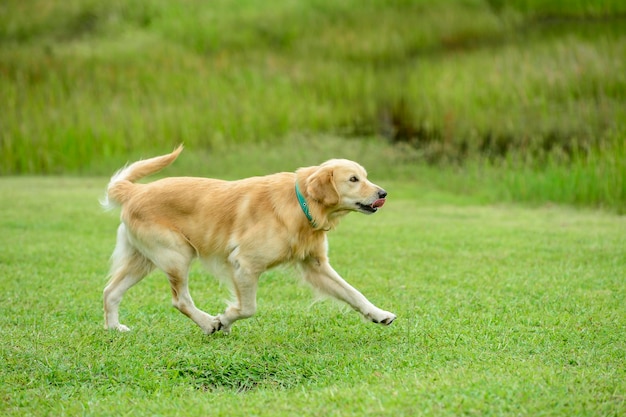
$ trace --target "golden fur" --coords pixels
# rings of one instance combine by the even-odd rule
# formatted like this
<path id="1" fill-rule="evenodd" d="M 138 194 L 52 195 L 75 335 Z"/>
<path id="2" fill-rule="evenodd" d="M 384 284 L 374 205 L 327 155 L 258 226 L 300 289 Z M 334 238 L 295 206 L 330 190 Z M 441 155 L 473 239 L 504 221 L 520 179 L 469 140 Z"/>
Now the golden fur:
<path id="1" fill-rule="evenodd" d="M 305 280 L 322 292 L 347 303 L 369 320 L 387 325 L 392 323 L 396 316 L 375 306 L 339 276 L 328 263 L 326 232 L 335 227 L 342 216 L 352 211 L 372 213 L 384 204 L 387 192 L 367 180 L 367 172 L 355 162 L 334 159 L 317 166 L 301 168 L 294 173 L 282 173 L 233 181 L 188 177 L 167 178 L 145 184 L 136 184 L 137 180 L 156 172 L 172 163 L 182 151 L 182 145 L 170 154 L 136 162 L 116 173 L 110 181 L 103 205 L 107 207 L 121 206 L 121 223 L 118 230 L 116 247 L 112 256 L 111 278 L 104 291 L 105 328 L 126 331 L 130 329 L 119 322 L 118 309 L 123 294 L 155 268 L 163 269 L 170 282 L 174 306 L 198 324 L 207 335 L 219 330 L 227 332 L 236 320 L 249 317 L 256 311 L 256 292 L 259 275 L 268 269 L 283 263 L 293 263 L 299 266 Z M 221 315 L 212 316 L 196 308 L 188 291 L 188 274 L 190 263 L 197 257 L 206 265 L 216 266 L 232 285 L 234 300 Z M 314 223 L 309 222 L 298 202 L 295 190 L 296 181 L 309 207 Z"/>

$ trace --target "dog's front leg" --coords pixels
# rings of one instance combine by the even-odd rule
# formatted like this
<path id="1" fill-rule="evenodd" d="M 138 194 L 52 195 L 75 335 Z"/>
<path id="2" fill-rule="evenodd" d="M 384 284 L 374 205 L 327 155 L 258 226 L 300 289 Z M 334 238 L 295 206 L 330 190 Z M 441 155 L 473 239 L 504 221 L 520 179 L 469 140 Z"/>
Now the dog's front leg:
<path id="1" fill-rule="evenodd" d="M 323 261 L 316 258 L 310 258 L 302 264 L 304 278 L 317 289 L 326 294 L 345 302 L 363 315 L 367 320 L 386 325 L 390 325 L 395 319 L 397 315 L 381 309 L 372 304 L 367 298 L 343 279 L 330 265 L 327 261 Z"/>

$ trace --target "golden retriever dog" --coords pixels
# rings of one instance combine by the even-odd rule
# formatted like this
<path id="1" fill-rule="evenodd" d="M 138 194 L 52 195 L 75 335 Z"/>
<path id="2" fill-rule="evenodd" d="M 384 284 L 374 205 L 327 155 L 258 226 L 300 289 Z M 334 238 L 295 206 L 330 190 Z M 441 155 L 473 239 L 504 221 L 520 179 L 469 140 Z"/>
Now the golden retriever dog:
<path id="1" fill-rule="evenodd" d="M 173 306 L 194 321 L 207 335 L 219 330 L 228 333 L 235 321 L 253 316 L 256 310 L 256 295 L 259 276 L 268 269 L 286 263 L 297 265 L 305 280 L 322 293 L 343 301 L 374 323 L 391 324 L 397 316 L 376 306 L 349 284 L 330 266 L 327 255 L 327 231 L 333 229 L 344 215 L 353 211 L 369 214 L 375 213 L 385 202 L 387 192 L 369 181 L 365 169 L 355 162 L 341 159 L 330 160 L 319 166 L 300 168 L 294 173 L 282 173 L 233 181 L 188 177 L 171 177 L 145 184 L 135 183 L 140 179 L 154 173 L 171 164 L 183 150 L 180 146 L 170 154 L 136 162 L 118 171 L 111 179 L 102 205 L 109 208 L 121 205 L 121 223 L 118 229 L 116 246 L 112 255 L 111 277 L 103 293 L 105 328 L 128 332 L 128 327 L 120 323 L 118 309 L 124 293 L 154 269 L 162 270 L 170 281 Z M 235 297 L 222 314 L 213 317 L 195 306 L 188 288 L 188 274 L 191 262 L 196 258 L 227 280 Z"/>

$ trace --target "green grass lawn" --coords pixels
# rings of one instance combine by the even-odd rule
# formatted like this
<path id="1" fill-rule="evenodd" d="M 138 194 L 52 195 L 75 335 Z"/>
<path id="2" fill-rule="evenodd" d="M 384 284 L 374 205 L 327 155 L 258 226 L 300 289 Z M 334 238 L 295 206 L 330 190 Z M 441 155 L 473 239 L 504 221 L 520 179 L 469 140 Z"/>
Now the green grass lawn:
<path id="1" fill-rule="evenodd" d="M 626 44 L 623 0 L 527 0 L 291 1 L 233 1 L 9 0 L 0 5 L 0 416 L 157 415 L 476 416 L 626 416 L 626 217 L 626 153 Z M 204 336 L 194 324 L 170 306 L 170 288 L 163 273 L 155 273 L 129 292 L 121 307 L 122 320 L 134 329 L 122 335 L 103 330 L 101 299 L 118 222 L 116 214 L 103 212 L 97 204 L 111 173 L 128 160 L 165 153 L 182 141 L 189 150 L 164 175 L 199 175 L 234 178 L 292 169 L 333 157 L 347 157 L 365 164 L 373 180 L 390 191 L 390 200 L 376 216 L 350 215 L 330 237 L 332 265 L 376 305 L 399 315 L 388 329 L 365 322 L 344 306 L 331 301 L 319 302 L 288 268 L 271 271 L 261 279 L 258 315 L 236 324 L 231 335 Z M 197 266 L 192 270 L 191 291 L 198 306 L 212 314 L 222 311 L 229 291 Z M 16 174 L 85 175 L 83 179 L 66 177 L 5 177 Z"/>
<path id="2" fill-rule="evenodd" d="M 551 206 L 530 208 L 514 205 L 486 205 L 470 198 L 440 192 L 426 180 L 409 182 L 376 180 L 390 191 L 389 203 L 375 216 L 350 215 L 330 237 L 330 257 L 335 268 L 376 304 L 399 315 L 395 323 L 386 328 L 363 322 L 357 314 L 332 301 L 314 302 L 310 292 L 289 269 L 267 273 L 260 282 L 258 314 L 251 319 L 237 323 L 231 335 L 204 336 L 194 324 L 171 307 L 168 285 L 163 273 L 155 273 L 129 292 L 122 306 L 122 319 L 134 329 L 124 335 L 103 330 L 101 297 L 113 244 L 118 215 L 100 211 L 97 201 L 108 179 L 104 178 L 21 177 L 0 179 L 0 399 L 0 415 L 109 415 L 232 415 L 404 416 L 511 415 L 616 416 L 626 414 L 626 305 L 625 275 L 626 219 L 612 214 Z M 200 307 L 213 313 L 222 311 L 228 292 L 198 267 L 192 271 L 191 292 Z"/>

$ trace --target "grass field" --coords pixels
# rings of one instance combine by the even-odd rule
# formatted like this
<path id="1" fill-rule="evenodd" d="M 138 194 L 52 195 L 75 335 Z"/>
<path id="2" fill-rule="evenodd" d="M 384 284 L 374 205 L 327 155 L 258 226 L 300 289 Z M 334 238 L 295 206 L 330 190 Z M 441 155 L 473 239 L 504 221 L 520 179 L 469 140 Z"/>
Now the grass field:
<path id="1" fill-rule="evenodd" d="M 0 3 L 0 175 L 27 174 L 63 174 L 104 175 L 130 155 L 172 147 L 183 141 L 193 151 L 217 151 L 260 144 L 296 148 L 294 137 L 308 136 L 313 143 L 322 135 L 374 138 L 408 150 L 401 161 L 416 166 L 433 163 L 447 170 L 462 167 L 457 177 L 447 176 L 450 190 L 460 189 L 476 165 L 483 165 L 484 189 L 507 177 L 503 193 L 515 201 L 550 201 L 626 211 L 626 106 L 626 30 L 626 3 L 621 0 L 576 1 L 500 0 L 398 0 L 390 1 L 276 0 L 269 8 L 264 1 L 192 0 L 186 2 L 102 0 L 10 0 Z"/>
<path id="2" fill-rule="evenodd" d="M 220 416 L 621 416 L 626 415 L 626 151 L 626 5 L 623 0 L 392 0 L 384 2 L 367 0 L 260 1 L 7 0 L 0 2 L 0 414 L 4 416 Z M 118 222 L 116 214 L 103 212 L 97 203 L 109 178 L 125 162 L 165 153 L 183 142 L 187 151 L 163 175 L 197 175 L 231 179 L 293 169 L 339 156 L 361 161 L 373 180 L 391 192 L 388 204 L 374 216 L 350 215 L 329 238 L 333 266 L 377 305 L 399 316 L 387 329 L 362 321 L 357 314 L 332 301 L 317 301 L 289 268 L 268 272 L 260 282 L 258 315 L 236 324 L 231 335 L 207 336 L 170 306 L 170 291 L 163 273 L 155 273 L 129 292 L 121 307 L 122 320 L 134 329 L 126 334 L 104 331 L 101 298 Z M 198 306 L 211 313 L 221 312 L 229 292 L 197 266 L 192 271 L 191 291 Z"/>
<path id="3" fill-rule="evenodd" d="M 332 262 L 338 271 L 377 304 L 398 314 L 398 320 L 388 329 L 364 322 L 356 314 L 329 300 L 312 304 L 311 292 L 286 269 L 267 273 L 260 283 L 258 315 L 235 326 L 231 335 L 203 336 L 197 327 L 170 306 L 169 287 L 163 274 L 155 273 L 129 292 L 122 306 L 123 318 L 134 330 L 123 335 L 102 329 L 101 291 L 106 281 L 107 261 L 114 244 L 117 215 L 100 211 L 97 203 L 107 178 L 0 178 L 0 362 L 0 414 L 8 416 L 204 415 L 435 416 L 618 416 L 626 414 L 626 291 L 624 286 L 626 219 L 606 213 L 551 206 L 528 208 L 512 205 L 486 205 L 462 195 L 447 193 L 425 181 L 378 181 L 390 191 L 390 202 L 375 216 L 350 215 L 330 237 Z M 228 292 L 199 268 L 192 271 L 192 292 L 198 305 L 211 312 L 220 312 Z"/>

